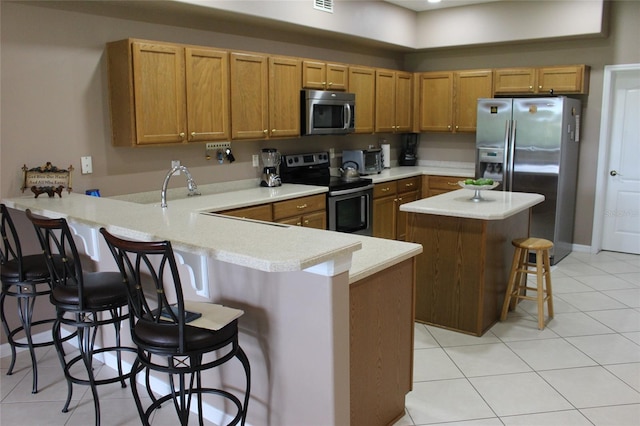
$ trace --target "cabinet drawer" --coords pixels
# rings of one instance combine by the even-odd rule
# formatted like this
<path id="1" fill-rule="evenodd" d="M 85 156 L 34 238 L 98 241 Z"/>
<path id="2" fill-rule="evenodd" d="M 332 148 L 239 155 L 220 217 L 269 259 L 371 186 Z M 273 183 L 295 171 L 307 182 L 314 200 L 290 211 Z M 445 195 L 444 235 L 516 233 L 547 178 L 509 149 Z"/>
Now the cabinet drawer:
<path id="1" fill-rule="evenodd" d="M 319 194 L 313 196 L 303 197 L 287 201 L 277 202 L 273 204 L 273 216 L 274 220 L 277 220 L 303 214 L 310 212 L 324 210 L 326 209 L 326 196 L 323 194 Z"/>
<path id="2" fill-rule="evenodd" d="M 230 216 L 257 220 L 268 221 L 272 221 L 272 211 L 271 204 L 265 204 L 261 205 L 243 208 L 224 211 L 219 214 Z"/>
<path id="3" fill-rule="evenodd" d="M 397 182 L 397 192 L 402 193 L 421 190 L 420 189 L 421 176 L 417 176 L 415 177 L 402 179 Z"/>
<path id="4" fill-rule="evenodd" d="M 448 191 L 458 189 L 460 189 L 460 187 L 457 182 L 464 179 L 459 177 L 443 176 L 429 176 L 429 189 L 443 190 Z"/>
<path id="5" fill-rule="evenodd" d="M 374 185 L 373 196 L 374 198 L 378 198 L 396 194 L 398 186 L 397 181 L 390 181 L 392 182 L 387 182 Z"/>

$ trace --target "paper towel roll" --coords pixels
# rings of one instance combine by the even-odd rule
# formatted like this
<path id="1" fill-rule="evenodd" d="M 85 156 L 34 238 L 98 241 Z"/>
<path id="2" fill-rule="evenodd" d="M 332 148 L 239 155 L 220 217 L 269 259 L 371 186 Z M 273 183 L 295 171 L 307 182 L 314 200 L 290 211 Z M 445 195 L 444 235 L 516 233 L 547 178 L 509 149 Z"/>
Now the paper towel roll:
<path id="1" fill-rule="evenodd" d="M 391 167 L 390 162 L 391 162 L 390 149 L 390 144 L 381 144 L 383 169 L 384 168 L 389 168 Z"/>

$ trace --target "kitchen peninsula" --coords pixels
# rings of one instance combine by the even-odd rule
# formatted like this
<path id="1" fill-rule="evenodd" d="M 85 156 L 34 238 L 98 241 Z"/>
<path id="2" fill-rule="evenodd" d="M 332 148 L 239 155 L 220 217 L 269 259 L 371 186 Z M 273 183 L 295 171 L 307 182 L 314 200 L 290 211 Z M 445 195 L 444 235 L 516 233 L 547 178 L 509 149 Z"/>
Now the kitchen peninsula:
<path id="1" fill-rule="evenodd" d="M 513 255 L 512 239 L 529 235 L 530 208 L 544 200 L 544 196 L 536 194 L 496 191 L 482 191 L 483 200 L 476 202 L 470 200 L 475 192 L 465 189 L 461 189 L 402 205 L 400 209 L 408 213 L 407 240 L 422 244 L 424 249 L 417 257 L 416 284 L 416 320 L 421 322 L 477 336 L 484 334 L 499 318 Z"/>
<path id="2" fill-rule="evenodd" d="M 412 376 L 415 258 L 423 248 L 415 244 L 223 216 L 210 212 L 243 206 L 246 200 L 271 202 L 325 192 L 326 188 L 289 184 L 274 188 L 255 188 L 210 194 L 204 186 L 202 196 L 178 199 L 175 190 L 168 195 L 168 208 L 159 208 L 159 196 L 137 201 L 94 197 L 71 193 L 58 198 L 24 196 L 2 200 L 8 207 L 19 210 L 29 209 L 36 215 L 66 218 L 78 239 L 79 247 L 94 264 L 95 270 L 117 270 L 98 229 L 103 226 L 114 235 L 137 240 L 171 240 L 179 262 L 186 299 L 219 303 L 244 310 L 245 314 L 240 320 L 240 341 L 251 362 L 252 385 L 247 424 L 308 425 L 362 425 L 389 424 L 404 415 L 404 398 L 411 388 Z M 232 361 L 207 374 L 203 384 L 221 385 L 230 389 L 243 388 L 245 383 L 240 370 Z M 214 406 L 207 406 L 207 416 L 219 421 L 223 414 Z"/>

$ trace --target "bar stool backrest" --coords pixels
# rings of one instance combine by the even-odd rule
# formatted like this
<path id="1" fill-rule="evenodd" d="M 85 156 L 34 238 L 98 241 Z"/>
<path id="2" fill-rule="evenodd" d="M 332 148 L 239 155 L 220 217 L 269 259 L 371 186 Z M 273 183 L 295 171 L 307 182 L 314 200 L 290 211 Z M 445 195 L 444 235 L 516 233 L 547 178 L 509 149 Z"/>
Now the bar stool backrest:
<path id="1" fill-rule="evenodd" d="M 0 233 L 2 237 L 2 244 L 0 247 L 0 265 L 5 265 L 11 262 L 17 267 L 19 279 L 17 280 L 20 282 L 26 281 L 25 274 L 22 263 L 22 252 L 19 238 L 13 222 L 9 214 L 8 209 L 4 204 L 0 204 L 0 211 L 1 215 L 0 222 Z"/>
<path id="2" fill-rule="evenodd" d="M 101 227 L 100 231 L 103 235 L 115 259 L 130 292 L 129 302 L 130 304 L 132 335 L 136 340 L 132 329 L 138 321 L 178 327 L 178 343 L 180 352 L 185 352 L 185 310 L 181 283 L 173 250 L 170 241 L 142 242 L 119 239 Z M 167 291 L 169 284 L 175 293 L 176 303 L 172 306 L 167 297 Z M 151 291 L 144 291 L 147 287 Z"/>
<path id="3" fill-rule="evenodd" d="M 53 288 L 60 287 L 75 287 L 78 292 L 79 305 L 76 309 L 84 310 L 84 302 L 83 291 L 84 287 L 82 266 L 75 242 L 67 222 L 64 218 L 51 219 L 34 216 L 28 208 L 26 214 L 33 224 L 46 258 Z M 54 265 L 54 259 L 60 259 L 55 261 Z"/>

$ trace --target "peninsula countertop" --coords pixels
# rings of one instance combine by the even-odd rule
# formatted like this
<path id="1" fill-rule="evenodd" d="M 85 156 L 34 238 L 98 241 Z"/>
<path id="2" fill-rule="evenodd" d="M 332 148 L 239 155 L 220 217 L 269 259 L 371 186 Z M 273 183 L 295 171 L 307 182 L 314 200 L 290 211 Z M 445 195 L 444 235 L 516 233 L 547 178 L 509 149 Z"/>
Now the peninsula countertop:
<path id="1" fill-rule="evenodd" d="M 499 191 L 492 190 L 488 191 L 482 191 L 482 201 L 475 202 L 471 200 L 475 192 L 467 189 L 460 189 L 450 192 L 408 203 L 401 205 L 400 210 L 405 212 L 487 220 L 501 220 L 534 206 L 544 201 L 544 196 L 540 194 Z"/>
<path id="2" fill-rule="evenodd" d="M 420 253 L 422 249 L 421 245 L 322 230 L 223 216 L 206 212 L 244 204 L 244 197 L 235 192 L 230 194 L 217 193 L 180 199 L 169 200 L 169 207 L 165 209 L 159 208 L 159 203 L 145 204 L 107 198 L 94 197 L 75 193 L 64 193 L 62 198 L 52 198 L 24 196 L 2 200 L 8 207 L 20 210 L 31 209 L 33 213 L 51 217 L 63 217 L 91 227 L 103 226 L 110 232 L 123 237 L 141 240 L 171 240 L 174 248 L 198 254 L 203 254 L 218 260 L 267 272 L 279 272 L 298 271 L 313 267 L 329 261 L 340 261 L 346 256 L 352 255 L 352 266 L 349 272 L 349 281 L 354 282 Z M 326 192 L 326 188 L 287 184 L 277 188 L 253 188 L 245 191 L 261 193 L 265 201 L 271 201 Z M 269 244 L 259 244 L 258 241 L 269 241 Z"/>

